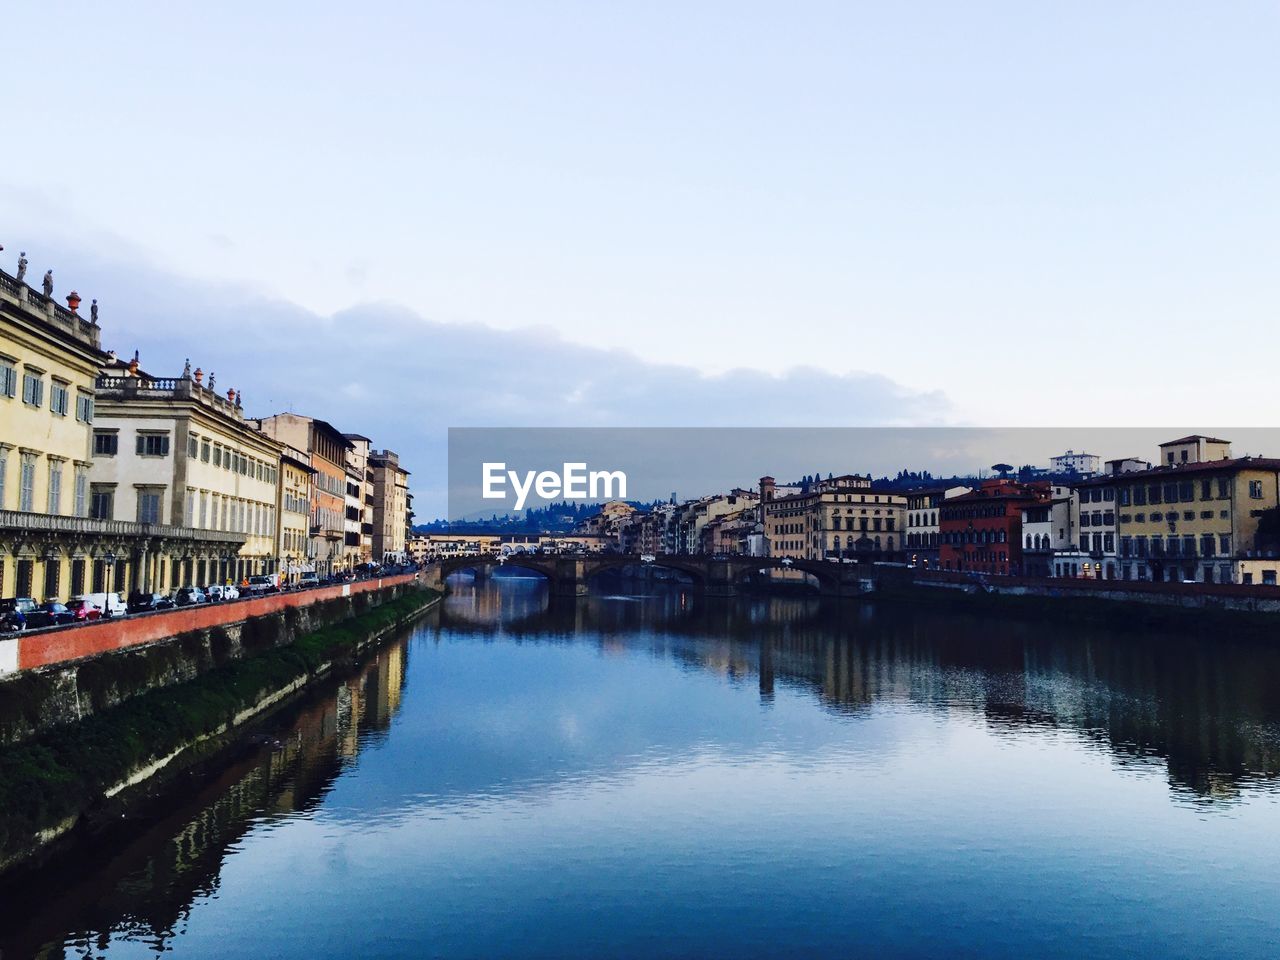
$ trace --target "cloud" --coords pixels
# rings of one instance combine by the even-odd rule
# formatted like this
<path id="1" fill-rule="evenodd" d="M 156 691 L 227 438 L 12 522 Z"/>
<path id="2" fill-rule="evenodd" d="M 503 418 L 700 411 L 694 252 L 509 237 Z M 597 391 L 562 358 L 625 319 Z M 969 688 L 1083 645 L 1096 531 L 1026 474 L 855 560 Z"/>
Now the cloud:
<path id="1" fill-rule="evenodd" d="M 140 261 L 120 262 L 59 245 L 59 292 L 75 285 L 83 296 L 100 299 L 104 347 L 126 356 L 140 350 L 143 367 L 155 375 L 176 375 L 185 360 L 216 375 L 219 387 L 241 389 L 247 414 L 257 416 L 288 410 L 325 418 L 345 430 L 370 435 L 378 446 L 397 450 L 411 472 L 420 517 L 444 512 L 446 429 L 461 426 L 827 426 L 941 423 L 949 419 L 950 407 L 943 394 L 914 392 L 874 373 L 835 374 L 808 367 L 780 376 L 744 369 L 706 376 L 686 362 L 678 337 L 670 341 L 670 364 L 651 364 L 628 353 L 569 342 L 545 327 L 506 331 L 482 325 L 441 323 L 397 305 L 370 303 L 323 316 L 238 286 L 180 278 Z"/>

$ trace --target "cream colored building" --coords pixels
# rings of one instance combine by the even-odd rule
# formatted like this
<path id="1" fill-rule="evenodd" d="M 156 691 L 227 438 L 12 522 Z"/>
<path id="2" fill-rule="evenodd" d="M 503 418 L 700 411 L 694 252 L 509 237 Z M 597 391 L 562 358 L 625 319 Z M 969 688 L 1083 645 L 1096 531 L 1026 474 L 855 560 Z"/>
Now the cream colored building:
<path id="1" fill-rule="evenodd" d="M 400 466 L 397 454 L 390 450 L 372 451 L 368 460 L 373 476 L 373 556 L 376 563 L 403 562 L 407 559 L 406 542 L 408 531 L 408 482 L 409 472 Z"/>
<path id="2" fill-rule="evenodd" d="M 278 572 L 277 508 L 281 445 L 245 422 L 238 393 L 230 389 L 224 396 L 207 386 L 200 370 L 172 378 L 153 377 L 140 371 L 135 354 L 134 362 L 109 364 L 97 381 L 98 413 L 93 432 L 91 483 L 91 515 L 98 518 L 180 528 L 190 533 L 170 539 L 160 553 L 151 556 L 139 582 L 150 589 L 164 590 L 181 585 L 238 582 L 251 575 Z"/>
<path id="3" fill-rule="evenodd" d="M 767 550 L 770 556 L 817 560 L 894 558 L 903 548 L 907 498 L 904 494 L 872 490 L 870 477 L 845 475 L 812 482 L 797 492 L 779 496 L 773 477 L 763 477 L 760 482 L 761 506 Z"/>

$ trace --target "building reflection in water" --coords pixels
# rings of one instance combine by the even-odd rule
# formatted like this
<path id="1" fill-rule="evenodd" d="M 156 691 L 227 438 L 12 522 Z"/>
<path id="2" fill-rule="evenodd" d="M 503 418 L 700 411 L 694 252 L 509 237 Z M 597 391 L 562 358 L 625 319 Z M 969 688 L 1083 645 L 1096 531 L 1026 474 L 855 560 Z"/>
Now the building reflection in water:
<path id="1" fill-rule="evenodd" d="M 564 603 L 541 589 L 503 589 L 462 583 L 438 619 L 452 630 L 501 635 L 517 641 L 586 639 L 607 650 L 647 645 L 652 655 L 740 682 L 754 677 L 762 704 L 772 703 L 779 685 L 807 691 L 830 711 L 861 714 L 878 701 L 895 700 L 942 712 L 960 710 L 980 717 L 996 731 L 1067 731 L 1124 764 L 1163 764 L 1174 790 L 1199 801 L 1231 799 L 1250 786 L 1271 788 L 1280 772 L 1280 690 L 1269 679 L 1280 674 L 1280 649 L 1221 636 L 1194 636 L 1027 619 L 999 619 L 890 605 L 839 603 L 804 597 L 766 597 L 714 600 L 678 590 L 660 591 L 642 601 L 596 596 Z"/>
<path id="2" fill-rule="evenodd" d="M 140 822 L 139 829 L 126 839 L 114 839 L 76 859 L 77 867 L 57 864 L 17 890 L 3 890 L 5 923 L 0 930 L 0 957 L 77 957 L 106 950 L 110 938 L 124 936 L 146 943 L 159 955 L 179 933 L 195 901 L 216 894 L 224 859 L 254 826 L 283 817 L 305 816 L 316 808 L 335 779 L 368 743 L 385 735 L 401 702 L 406 669 L 407 639 L 382 646 L 354 675 L 316 691 L 286 713 L 267 721 L 237 756 L 210 773 L 196 772 L 183 783 L 180 798 L 167 797 L 164 815 Z M 64 931 L 56 942 L 44 942 L 39 931 Z M 26 918 L 25 929 L 11 929 L 18 918 Z"/>

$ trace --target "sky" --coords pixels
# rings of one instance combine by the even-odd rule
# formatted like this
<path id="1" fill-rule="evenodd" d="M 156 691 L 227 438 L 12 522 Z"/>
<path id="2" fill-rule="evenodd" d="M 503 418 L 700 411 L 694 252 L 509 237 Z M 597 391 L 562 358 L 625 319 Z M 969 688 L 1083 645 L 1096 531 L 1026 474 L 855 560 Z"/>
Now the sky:
<path id="1" fill-rule="evenodd" d="M 1176 425 L 1189 422 L 1266 425 L 1271 410 L 1280 255 L 1280 125 L 1275 124 L 1280 4 L 917 2 L 480 3 L 22 4 L 6 11 L 3 63 L 10 124 L 0 175 L 0 261 L 9 273 L 23 248 L 36 278 L 52 265 L 59 288 L 101 298 L 106 345 L 142 351 L 175 371 L 186 356 L 241 369 L 245 397 L 324 404 L 339 425 L 377 437 L 378 425 L 342 422 L 340 412 L 368 413 L 354 392 L 418 405 L 423 437 L 460 425 L 777 424 Z M 400 411 L 385 424 L 386 441 L 430 474 L 432 455 Z M 300 354 L 266 355 L 268 324 L 292 336 Z"/>

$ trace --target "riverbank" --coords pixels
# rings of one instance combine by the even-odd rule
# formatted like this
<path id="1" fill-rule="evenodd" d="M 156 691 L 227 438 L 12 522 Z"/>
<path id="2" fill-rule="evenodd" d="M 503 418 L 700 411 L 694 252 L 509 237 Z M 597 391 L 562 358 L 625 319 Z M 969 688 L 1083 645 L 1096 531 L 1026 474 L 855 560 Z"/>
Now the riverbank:
<path id="1" fill-rule="evenodd" d="M 1156 630 L 1190 636 L 1225 636 L 1274 641 L 1280 631 L 1280 613 L 1208 602 L 1199 597 L 1195 603 L 1179 603 L 1160 595 L 1120 589 L 1087 591 L 1041 583 L 1032 585 L 969 581 L 965 583 L 953 582 L 905 581 L 896 583 L 883 583 L 866 599 L 893 604 L 900 603 L 947 612 L 1022 620 L 1051 620 L 1064 623 L 1145 631 Z"/>
<path id="2" fill-rule="evenodd" d="M 417 587 L 353 617 L 306 634 L 285 645 L 272 647 L 219 666 L 184 682 L 150 690 L 74 724 L 53 728 L 30 740 L 0 749 L 0 874 L 41 858 L 102 808 L 125 802 L 133 791 L 156 784 L 223 748 L 230 733 L 275 707 L 424 612 L 440 599 L 437 592 Z"/>

